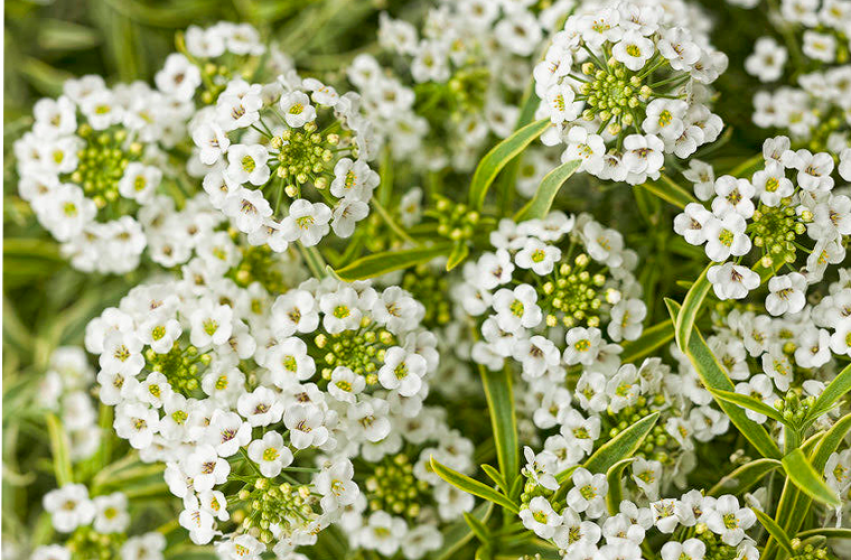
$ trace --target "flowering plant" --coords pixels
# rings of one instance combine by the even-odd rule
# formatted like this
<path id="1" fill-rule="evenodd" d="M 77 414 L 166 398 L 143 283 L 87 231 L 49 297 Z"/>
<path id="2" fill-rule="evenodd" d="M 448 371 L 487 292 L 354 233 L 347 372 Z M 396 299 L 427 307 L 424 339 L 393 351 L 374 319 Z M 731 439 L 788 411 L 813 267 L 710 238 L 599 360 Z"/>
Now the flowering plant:
<path id="1" fill-rule="evenodd" d="M 697 2 L 692 0 L 417 0 L 386 2 L 94 2 L 82 15 L 66 1 L 9 0 L 7 18 L 8 84 L 4 262 L 3 560 L 273 560 L 836 560 L 851 556 L 851 264 L 851 141 L 849 108 L 851 11 L 847 0 Z"/>

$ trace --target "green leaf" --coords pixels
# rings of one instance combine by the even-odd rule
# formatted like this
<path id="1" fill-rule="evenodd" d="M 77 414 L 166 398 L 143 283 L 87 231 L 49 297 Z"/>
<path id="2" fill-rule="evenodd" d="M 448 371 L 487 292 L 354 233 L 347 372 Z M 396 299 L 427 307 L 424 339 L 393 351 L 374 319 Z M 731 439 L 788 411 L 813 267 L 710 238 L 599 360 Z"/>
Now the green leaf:
<path id="1" fill-rule="evenodd" d="M 509 162 L 544 132 L 550 125 L 549 119 L 543 119 L 526 125 L 498 144 L 481 159 L 474 173 L 470 187 L 469 194 L 470 205 L 476 210 L 481 210 L 489 188 L 498 174 L 505 166 Z"/>
<path id="2" fill-rule="evenodd" d="M 709 389 L 710 393 L 716 398 L 739 406 L 761 414 L 785 425 L 786 421 L 780 413 L 772 407 L 767 405 L 756 398 L 734 392 Z"/>
<path id="3" fill-rule="evenodd" d="M 582 466 L 593 473 L 607 473 L 612 466 L 624 459 L 633 455 L 653 428 L 658 420 L 660 413 L 657 411 L 645 417 L 632 425 L 595 451 L 591 456 Z M 564 483 L 573 471 L 569 469 L 558 474 L 557 479 L 560 483 Z"/>
<path id="4" fill-rule="evenodd" d="M 434 472 L 444 480 L 459 489 L 465 492 L 492 502 L 506 509 L 515 514 L 519 513 L 519 508 L 509 499 L 492 488 L 439 463 L 435 458 L 431 456 L 430 463 Z"/>
<path id="5" fill-rule="evenodd" d="M 686 351 L 696 318 L 711 287 L 711 284 L 707 277 L 708 270 L 714 265 L 710 264 L 704 270 L 689 290 L 683 302 L 681 310 L 678 313 L 675 322 L 675 333 L 678 345 L 683 352 Z"/>
<path id="6" fill-rule="evenodd" d="M 440 549 L 432 553 L 429 557 L 434 560 L 449 560 L 456 557 L 456 553 L 473 538 L 473 534 L 466 520 L 460 520 L 450 525 L 443 533 L 443 544 Z M 492 513 L 494 504 L 489 502 L 478 505 L 473 511 L 471 515 L 483 523 L 487 521 Z"/>
<path id="7" fill-rule="evenodd" d="M 761 480 L 766 475 L 776 469 L 782 467 L 782 463 L 776 459 L 760 458 L 749 462 L 737 468 L 723 478 L 710 489 L 708 495 L 716 497 L 725 494 L 739 495 L 748 490 Z"/>
<path id="8" fill-rule="evenodd" d="M 463 514 L 464 519 L 474 534 L 482 543 L 486 544 L 490 542 L 491 538 L 490 532 L 484 523 L 483 523 L 472 514 L 465 512 Z"/>
<path id="9" fill-rule="evenodd" d="M 489 371 L 479 365 L 480 373 L 484 388 L 497 452 L 497 456 L 501 472 L 507 485 L 511 486 L 514 480 L 520 473 L 520 458 L 517 431 L 517 421 L 515 412 L 511 372 L 507 367 L 497 371 Z"/>
<path id="10" fill-rule="evenodd" d="M 445 243 L 427 247 L 420 247 L 397 251 L 391 251 L 373 254 L 362 258 L 334 272 L 341 279 L 349 282 L 377 277 L 387 273 L 411 267 L 419 264 L 429 262 L 435 258 L 450 254 L 452 245 Z"/>
<path id="11" fill-rule="evenodd" d="M 830 539 L 851 539 L 851 529 L 839 528 L 816 528 L 812 529 L 799 532 L 795 537 L 802 540 L 816 536 L 821 536 Z"/>
<path id="12" fill-rule="evenodd" d="M 834 424 L 821 439 L 812 454 L 811 459 L 811 463 L 817 472 L 823 472 L 830 455 L 832 455 L 844 441 L 846 435 L 851 429 L 851 414 L 847 414 Z"/>
<path id="13" fill-rule="evenodd" d="M 651 354 L 656 350 L 674 338 L 674 326 L 672 320 L 667 320 L 644 330 L 641 336 L 636 341 L 628 341 L 622 344 L 623 351 L 620 355 L 621 363 L 627 363 L 634 362 Z"/>
<path id="14" fill-rule="evenodd" d="M 449 256 L 447 261 L 446 268 L 447 271 L 451 271 L 464 261 L 469 254 L 469 246 L 463 241 L 458 241 L 453 247 L 452 251 Z"/>
<path id="15" fill-rule="evenodd" d="M 790 555 L 794 555 L 791 540 L 784 530 L 771 518 L 763 512 L 755 508 L 751 509 L 755 514 L 757 518 L 769 533 Z"/>
<path id="16" fill-rule="evenodd" d="M 580 160 L 566 162 L 548 173 L 542 180 L 534 196 L 514 217 L 514 222 L 520 222 L 532 219 L 542 219 L 549 213 L 555 198 L 558 192 L 566 180 L 573 175 L 581 164 Z"/>
<path id="17" fill-rule="evenodd" d="M 663 175 L 659 181 L 645 183 L 637 187 L 645 189 L 661 199 L 683 210 L 688 203 L 697 203 L 698 201 L 694 196 L 672 180 L 667 175 Z"/>
<path id="18" fill-rule="evenodd" d="M 59 487 L 69 484 L 73 482 L 73 473 L 70 455 L 70 443 L 66 432 L 60 420 L 55 414 L 50 413 L 46 415 L 46 420 L 49 436 L 55 474 L 57 483 Z"/>
<path id="19" fill-rule="evenodd" d="M 782 460 L 788 478 L 804 493 L 813 499 L 833 507 L 841 505 L 841 501 L 834 491 L 824 482 L 823 478 L 813 467 L 803 454 L 802 450 L 798 448 L 785 456 Z"/>
<path id="20" fill-rule="evenodd" d="M 500 487 L 505 494 L 510 496 L 510 489 L 507 484 L 505 478 L 495 468 L 490 465 L 486 464 L 479 465 L 485 473 Z"/>
<path id="21" fill-rule="evenodd" d="M 623 499 L 623 488 L 621 483 L 623 472 L 635 459 L 631 457 L 622 460 L 616 463 L 607 470 L 608 493 L 606 499 L 608 510 L 611 515 L 616 515 L 619 511 L 620 504 Z"/>
<path id="22" fill-rule="evenodd" d="M 818 398 L 807 416 L 807 421 L 811 422 L 832 409 L 837 402 L 851 389 L 851 364 L 842 370 L 827 386 Z"/>
<path id="23" fill-rule="evenodd" d="M 716 390 L 734 392 L 734 387 L 726 372 L 707 345 L 699 330 L 694 326 L 693 333 L 689 338 L 689 343 L 687 348 L 683 350 L 690 360 L 705 387 Z M 715 398 L 719 405 L 737 428 L 763 457 L 780 459 L 782 454 L 777 444 L 769 435 L 763 427 L 749 419 L 742 408 L 726 401 Z M 680 310 L 679 304 L 666 298 L 665 302 L 675 323 Z"/>

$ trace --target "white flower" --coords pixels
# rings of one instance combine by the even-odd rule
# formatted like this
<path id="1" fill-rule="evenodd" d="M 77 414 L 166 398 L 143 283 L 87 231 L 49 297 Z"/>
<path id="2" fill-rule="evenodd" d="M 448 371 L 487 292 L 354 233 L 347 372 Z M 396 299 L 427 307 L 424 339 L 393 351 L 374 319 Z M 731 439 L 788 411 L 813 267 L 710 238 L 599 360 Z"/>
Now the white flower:
<path id="1" fill-rule="evenodd" d="M 264 225 L 264 221 L 272 215 L 272 209 L 260 190 L 241 188 L 227 195 L 222 205 L 222 212 L 233 220 L 236 226 L 240 231 L 250 234 L 258 230 Z"/>
<path id="2" fill-rule="evenodd" d="M 291 445 L 297 449 L 305 449 L 309 447 L 319 447 L 327 441 L 329 436 L 328 429 L 323 425 L 324 419 L 324 414 L 318 406 L 311 404 L 295 404 L 287 408 L 284 414 L 284 423 L 290 431 Z"/>
<path id="3" fill-rule="evenodd" d="M 52 490 L 43 497 L 43 504 L 46 511 L 51 514 L 52 527 L 61 533 L 70 533 L 79 526 L 89 524 L 96 514 L 96 509 L 89 497 L 88 489 L 83 484 L 66 484 L 60 488 Z"/>
<path id="4" fill-rule="evenodd" d="M 237 184 L 251 183 L 256 186 L 262 186 L 269 180 L 271 171 L 267 163 L 269 156 L 268 150 L 263 145 L 253 145 L 237 144 L 231 146 L 227 152 L 228 160 L 228 166 L 225 173 L 230 180 Z"/>
<path id="5" fill-rule="evenodd" d="M 575 327 L 567 331 L 565 338 L 566 346 L 563 355 L 564 362 L 568 365 L 582 364 L 588 366 L 595 362 L 600 351 L 602 339 L 602 333 L 599 328 L 593 327 L 586 328 L 580 327 Z"/>
<path id="6" fill-rule="evenodd" d="M 358 305 L 358 294 L 353 288 L 343 287 L 334 292 L 321 295 L 319 302 L 319 307 L 323 315 L 323 327 L 331 334 L 338 334 L 346 330 L 354 330 L 359 327 L 363 314 Z"/>
<path id="7" fill-rule="evenodd" d="M 744 67 L 747 72 L 752 75 L 757 77 L 761 82 L 769 82 L 777 80 L 782 76 L 784 67 L 788 56 L 786 48 L 778 44 L 772 37 L 761 37 L 754 43 L 754 52 L 745 61 Z"/>
<path id="8" fill-rule="evenodd" d="M 280 108 L 284 115 L 284 118 L 288 126 L 292 128 L 300 128 L 309 122 L 313 122 L 316 118 L 316 109 L 311 105 L 307 94 L 300 91 L 295 91 L 281 96 L 279 104 Z"/>
<path id="9" fill-rule="evenodd" d="M 754 187 L 747 179 L 737 179 L 728 175 L 726 175 L 718 178 L 715 182 L 715 191 L 717 196 L 712 202 L 712 210 L 716 216 L 723 216 L 730 212 L 735 212 L 746 219 L 753 216 L 755 208 L 752 199 L 755 193 Z"/>
<path id="10" fill-rule="evenodd" d="M 712 213 L 699 203 L 690 203 L 685 206 L 684 212 L 676 216 L 674 220 L 674 229 L 676 233 L 684 237 L 687 242 L 692 245 L 702 245 L 707 239 L 704 227 L 713 217 Z"/>
<path id="11" fill-rule="evenodd" d="M 335 197 L 365 202 L 371 198 L 372 193 L 379 183 L 379 175 L 373 171 L 365 160 L 361 159 L 354 161 L 349 158 L 341 158 L 335 166 L 334 171 L 335 177 L 330 186 L 330 191 Z"/>
<path id="12" fill-rule="evenodd" d="M 592 475 L 589 471 L 583 468 L 578 468 L 572 475 L 574 486 L 569 492 L 567 498 L 567 505 L 578 513 L 584 513 L 588 518 L 596 519 L 602 516 L 606 511 L 605 498 L 608 491 L 608 486 L 605 474 Z"/>
<path id="13" fill-rule="evenodd" d="M 612 47 L 612 54 L 615 59 L 622 63 L 629 69 L 635 72 L 643 68 L 646 63 L 653 55 L 655 51 L 653 42 L 636 31 L 627 31 L 623 35 L 619 42 Z"/>
<path id="14" fill-rule="evenodd" d="M 554 266 L 561 258 L 561 250 L 554 246 L 549 245 L 534 237 L 529 237 L 523 247 L 515 256 L 515 261 L 518 267 L 525 269 L 530 269 L 538 275 L 544 276 L 552 272 Z"/>
<path id="15" fill-rule="evenodd" d="M 230 539 L 216 543 L 215 548 L 217 556 L 224 560 L 259 560 L 261 555 L 266 549 L 265 545 L 250 535 L 243 534 Z"/>
<path id="16" fill-rule="evenodd" d="M 313 483 L 317 492 L 323 496 L 319 502 L 324 512 L 329 513 L 333 512 L 340 508 L 354 503 L 360 493 L 358 486 L 353 480 L 354 470 L 351 460 L 344 459 L 333 462 L 325 468 L 314 478 Z"/>
<path id="17" fill-rule="evenodd" d="M 336 235 L 342 238 L 349 238 L 354 232 L 356 223 L 366 218 L 369 213 L 369 206 L 365 201 L 344 199 L 338 203 L 333 212 L 333 219 L 331 223 L 331 227 Z"/>
<path id="18" fill-rule="evenodd" d="M 540 537 L 546 539 L 552 538 L 555 533 L 556 528 L 560 525 L 562 520 L 560 516 L 553 510 L 552 506 L 546 498 L 541 496 L 536 496 L 530 501 L 528 507 L 520 511 L 519 515 L 525 527 L 533 532 Z"/>
<path id="19" fill-rule="evenodd" d="M 703 560 L 706 552 L 706 545 L 701 541 L 695 538 L 691 538 L 682 543 L 674 541 L 670 541 L 664 544 L 661 550 L 661 554 L 662 560 Z"/>
<path id="20" fill-rule="evenodd" d="M 543 316 L 541 309 L 537 304 L 537 294 L 534 288 L 527 284 L 523 284 L 513 289 L 500 289 L 494 296 L 493 307 L 497 314 L 496 319 L 501 329 L 511 332 L 516 332 L 523 328 L 532 328 L 541 323 Z"/>
<path id="21" fill-rule="evenodd" d="M 726 495 L 718 498 L 708 514 L 706 514 L 706 523 L 711 531 L 721 536 L 721 540 L 732 547 L 738 545 L 745 536 L 744 531 L 752 526 L 756 521 L 756 516 L 750 508 L 740 508 L 737 498 L 731 495 Z"/>
<path id="22" fill-rule="evenodd" d="M 183 467 L 187 476 L 191 478 L 193 487 L 196 491 L 201 492 L 211 490 L 217 485 L 225 483 L 231 470 L 228 462 L 219 456 L 211 445 L 199 445 L 192 453 L 187 456 Z"/>
<path id="23" fill-rule="evenodd" d="M 129 441 L 130 445 L 136 449 L 144 449 L 150 446 L 159 427 L 160 421 L 158 411 L 138 402 L 122 402 L 115 409 L 114 427 L 118 436 Z"/>
<path id="24" fill-rule="evenodd" d="M 418 393 L 422 385 L 422 377 L 427 373 L 427 364 L 425 358 L 415 353 L 411 353 L 400 347 L 395 346 L 388 349 L 385 353 L 384 364 L 378 371 L 378 378 L 381 385 L 387 389 L 398 391 L 401 396 L 412 396 Z"/>
<path id="25" fill-rule="evenodd" d="M 770 314 L 777 316 L 785 314 L 794 314 L 800 312 L 804 307 L 806 303 L 806 297 L 807 282 L 805 277 L 801 273 L 795 272 L 780 276 L 775 276 L 769 280 L 768 285 L 770 293 L 765 301 L 766 309 Z"/>
<path id="26" fill-rule="evenodd" d="M 729 212 L 720 217 L 708 220 L 704 227 L 706 231 L 707 243 L 705 250 L 708 257 L 716 262 L 722 262 L 731 256 L 742 256 L 750 251 L 752 244 L 746 233 L 747 224 L 743 216 L 735 212 Z"/>
<path id="27" fill-rule="evenodd" d="M 283 468 L 289 466 L 293 460 L 292 452 L 284 444 L 282 436 L 277 432 L 271 431 L 264 434 L 262 439 L 258 439 L 251 442 L 248 447 L 248 454 L 250 459 L 259 465 L 259 469 L 262 475 L 268 478 L 273 478 L 278 476 Z"/>
<path id="28" fill-rule="evenodd" d="M 305 199 L 298 199 L 291 204 L 288 215 L 281 224 L 283 236 L 287 241 L 292 242 L 299 240 L 306 246 L 314 246 L 327 234 L 330 228 L 328 224 L 332 216 L 332 212 L 328 206 L 323 203 L 311 203 Z"/>
<path id="29" fill-rule="evenodd" d="M 647 313 L 646 305 L 640 299 L 634 298 L 619 300 L 612 308 L 610 321 L 607 327 L 607 333 L 611 339 L 616 342 L 623 340 L 635 340 L 640 336 L 643 329 L 642 323 Z"/>
<path id="30" fill-rule="evenodd" d="M 213 165 L 219 161 L 223 154 L 227 152 L 230 145 L 230 141 L 225 132 L 218 123 L 212 122 L 203 122 L 193 131 L 192 136 L 194 142 L 200 149 L 199 157 L 202 162 L 207 165 Z"/>
<path id="31" fill-rule="evenodd" d="M 656 134 L 669 141 L 676 141 L 682 134 L 685 127 L 683 119 L 688 108 L 688 104 L 684 101 L 676 99 L 655 99 L 647 106 L 646 117 L 642 124 L 642 129 L 649 134 Z"/>
<path id="32" fill-rule="evenodd" d="M 748 292 L 759 287 L 760 281 L 760 275 L 748 268 L 730 263 L 712 266 L 707 273 L 707 277 L 712 284 L 714 292 L 718 298 L 723 300 L 730 299 L 741 299 L 747 296 Z"/>
<path id="33" fill-rule="evenodd" d="M 96 511 L 93 526 L 96 531 L 103 534 L 114 533 L 121 533 L 127 530 L 130 523 L 130 516 L 127 511 L 128 503 L 127 497 L 122 492 L 117 492 L 109 495 L 94 497 L 93 504 Z"/>

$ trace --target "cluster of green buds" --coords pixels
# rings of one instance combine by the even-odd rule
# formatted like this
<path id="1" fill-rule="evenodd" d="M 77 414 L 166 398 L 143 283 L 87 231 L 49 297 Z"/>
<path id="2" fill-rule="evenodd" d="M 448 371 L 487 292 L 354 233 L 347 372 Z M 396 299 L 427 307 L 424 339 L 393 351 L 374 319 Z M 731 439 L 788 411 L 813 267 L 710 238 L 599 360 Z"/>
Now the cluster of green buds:
<path id="1" fill-rule="evenodd" d="M 110 560 L 117 557 L 118 551 L 124 539 L 124 535 L 119 533 L 111 534 L 105 534 L 97 532 L 89 525 L 78 527 L 73 533 L 65 545 L 72 553 L 74 560 Z"/>
<path id="2" fill-rule="evenodd" d="M 426 328 L 442 327 L 452 320 L 452 302 L 445 297 L 449 291 L 449 282 L 445 275 L 435 274 L 429 270 L 429 266 L 425 264 L 408 270 L 402 278 L 401 287 L 408 292 L 425 307 L 425 314 L 422 322 Z"/>
<path id="3" fill-rule="evenodd" d="M 643 120 L 641 108 L 653 94 L 653 90 L 643 79 L 646 75 L 635 74 L 614 59 L 610 59 L 607 64 L 598 66 L 593 62 L 587 62 L 582 65 L 581 72 L 589 78 L 579 86 L 576 100 L 585 100 L 587 108 L 583 111 L 582 116 L 587 122 L 599 118 L 602 123 L 600 133 L 604 127 L 613 136 Z"/>
<path id="4" fill-rule="evenodd" d="M 151 371 L 162 373 L 167 379 L 172 388 L 182 394 L 188 396 L 200 387 L 199 374 L 211 361 L 211 356 L 206 353 L 199 353 L 196 347 L 190 345 L 183 348 L 179 341 L 175 341 L 169 353 L 159 354 L 149 347 L 145 352 L 145 358 L 147 362 L 147 368 Z"/>
<path id="5" fill-rule="evenodd" d="M 81 124 L 77 130 L 77 135 L 84 140 L 85 144 L 77 153 L 79 161 L 76 168 L 67 179 L 83 188 L 85 194 L 93 200 L 99 209 L 117 201 L 120 197 L 118 186 L 128 164 L 139 159 L 142 154 L 142 145 L 137 142 L 128 142 L 128 135 L 125 129 L 117 127 L 104 131 L 96 131 L 88 124 Z"/>
<path id="6" fill-rule="evenodd" d="M 241 288 L 246 288 L 255 282 L 260 283 L 266 291 L 273 294 L 284 293 L 289 288 L 280 267 L 280 258 L 266 245 L 257 246 L 238 243 L 241 254 L 241 261 L 226 274 Z M 234 239 L 240 234 L 232 227 L 229 232 Z M 258 314 L 261 310 L 253 310 Z"/>
<path id="7" fill-rule="evenodd" d="M 269 145 L 278 152 L 275 156 L 280 163 L 276 170 L 277 177 L 286 182 L 285 193 L 292 198 L 299 197 L 301 186 L 310 182 L 321 192 L 327 194 L 327 189 L 333 176 L 332 163 L 341 146 L 348 145 L 349 141 L 341 142 L 341 135 L 337 131 L 336 123 L 324 131 L 318 131 L 318 125 L 314 122 L 308 122 L 300 129 L 287 129 L 279 136 L 272 137 Z M 357 157 L 357 146 L 350 145 L 353 157 Z"/>
<path id="8" fill-rule="evenodd" d="M 450 95 L 450 106 L 454 107 L 453 117 L 458 118 L 463 115 L 480 112 L 484 108 L 487 92 L 490 86 L 491 78 L 491 71 L 486 66 L 472 66 L 457 70 L 447 84 Z"/>
<path id="9" fill-rule="evenodd" d="M 736 560 L 739 556 L 737 548 L 726 544 L 722 541 L 720 536 L 712 532 L 705 523 L 698 523 L 695 527 L 696 538 L 702 541 L 706 546 L 706 552 L 704 556 L 704 560 Z"/>
<path id="10" fill-rule="evenodd" d="M 753 244 L 762 249 L 763 256 L 761 263 L 764 268 L 771 268 L 776 261 L 790 263 L 794 263 L 797 257 L 796 238 L 806 232 L 806 224 L 814 218 L 808 209 L 798 216 L 790 198 L 783 198 L 778 206 L 772 207 L 761 204 L 754 213 L 752 222 L 748 228 L 753 237 Z"/>
<path id="11" fill-rule="evenodd" d="M 366 495 L 369 507 L 373 511 L 384 511 L 406 516 L 411 519 L 416 518 L 428 497 L 426 493 L 429 487 L 426 481 L 417 479 L 413 473 L 413 467 L 407 454 L 401 453 L 385 459 L 382 464 L 375 466 L 374 473 L 367 478 L 365 483 Z"/>
<path id="12" fill-rule="evenodd" d="M 801 389 L 797 388 L 793 388 L 787 391 L 783 399 L 778 398 L 774 404 L 774 408 L 781 413 L 786 421 L 796 425 L 800 425 L 806 417 L 815 404 L 816 398 L 812 395 L 802 398 Z"/>
<path id="13" fill-rule="evenodd" d="M 320 333 L 314 339 L 317 348 L 325 353 L 319 361 L 328 365 L 322 368 L 321 375 L 324 380 L 330 380 L 333 370 L 339 366 L 347 367 L 355 373 L 364 377 L 368 386 L 375 385 L 378 381 L 377 373 L 384 360 L 384 355 L 387 349 L 398 344 L 397 338 L 387 330 L 379 327 L 368 317 L 364 317 L 361 321 L 361 327 L 358 331 L 346 330 L 336 334 Z"/>
<path id="14" fill-rule="evenodd" d="M 287 483 L 277 485 L 269 478 L 258 478 L 253 483 L 245 485 L 238 493 L 238 500 L 246 506 L 234 514 L 234 521 L 242 525 L 243 530 L 265 543 L 273 542 L 273 535 L 270 529 L 271 525 L 277 525 L 283 529 L 294 524 L 301 526 L 306 525 L 315 515 L 312 505 L 315 500 L 311 496 L 310 487 L 305 485 L 297 486 Z"/>
<path id="15" fill-rule="evenodd" d="M 794 538 L 791 542 L 792 549 L 795 554 L 790 558 L 793 560 L 826 560 L 830 557 L 827 548 L 814 546 L 811 544 L 805 544 L 798 538 Z"/>
<path id="16" fill-rule="evenodd" d="M 600 324 L 599 310 L 607 295 L 602 289 L 606 281 L 604 272 L 595 272 L 588 270 L 593 261 L 586 254 L 581 253 L 574 260 L 574 265 L 564 263 L 554 268 L 551 279 L 543 285 L 544 297 L 540 305 L 546 313 L 546 324 L 551 327 L 561 324 L 568 328 L 581 325 L 596 327 Z"/>
<path id="17" fill-rule="evenodd" d="M 441 236 L 455 242 L 462 242 L 471 240 L 476 233 L 479 225 L 484 221 L 479 212 L 462 203 L 456 203 L 444 196 L 435 196 L 435 208 L 424 213 L 438 221 L 437 233 Z"/>
<path id="18" fill-rule="evenodd" d="M 598 448 L 617 436 L 624 431 L 657 410 L 665 410 L 664 415 L 677 416 L 681 414 L 675 407 L 670 407 L 666 397 L 663 393 L 659 392 L 649 397 L 644 395 L 638 397 L 636 405 L 627 407 L 614 414 L 610 409 L 600 418 L 603 422 L 600 439 L 594 445 Z M 671 437 L 665 430 L 664 416 L 653 428 L 644 440 L 641 447 L 635 451 L 635 455 L 644 459 L 658 461 L 664 465 L 671 466 L 675 461 L 676 453 L 680 446 L 676 439 Z"/>

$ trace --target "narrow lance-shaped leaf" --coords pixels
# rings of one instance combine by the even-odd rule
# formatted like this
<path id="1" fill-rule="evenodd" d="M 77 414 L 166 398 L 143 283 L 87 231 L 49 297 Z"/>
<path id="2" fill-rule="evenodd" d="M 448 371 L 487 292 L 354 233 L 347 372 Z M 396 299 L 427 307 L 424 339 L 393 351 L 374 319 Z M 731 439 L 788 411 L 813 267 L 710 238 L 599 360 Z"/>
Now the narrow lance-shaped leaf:
<path id="1" fill-rule="evenodd" d="M 623 459 L 632 456 L 642 443 L 644 439 L 650 432 L 658 420 L 660 412 L 654 412 L 632 425 L 595 451 L 592 455 L 582 466 L 593 473 L 605 473 L 614 465 Z M 564 483 L 573 471 L 569 469 L 558 474 L 557 479 L 560 483 Z"/>
<path id="2" fill-rule="evenodd" d="M 469 254 L 469 248 L 465 241 L 458 241 L 454 246 L 447 260 L 446 267 L 446 271 L 451 271 L 464 261 Z"/>
<path id="3" fill-rule="evenodd" d="M 623 499 L 623 488 L 621 482 L 624 471 L 636 458 L 626 458 L 616 463 L 607 471 L 608 493 L 606 499 L 608 510 L 611 515 L 618 514 L 620 504 Z"/>
<path id="4" fill-rule="evenodd" d="M 463 517 L 472 531 L 483 544 L 489 543 L 491 539 L 490 532 L 484 524 L 480 520 L 470 513 L 464 512 Z"/>
<path id="5" fill-rule="evenodd" d="M 478 211 L 482 208 L 489 188 L 498 174 L 507 164 L 545 131 L 550 126 L 550 122 L 547 118 L 526 125 L 498 144 L 481 159 L 474 173 L 470 187 L 469 194 L 470 205 Z"/>
<path id="6" fill-rule="evenodd" d="M 830 539 L 851 539 L 851 529 L 839 528 L 816 528 L 800 532 L 795 537 L 802 540 L 813 537 L 821 536 Z"/>
<path id="7" fill-rule="evenodd" d="M 694 327 L 688 346 L 684 351 L 689 358 L 704 385 L 708 388 L 723 391 L 734 392 L 734 386 L 725 371 L 709 348 L 698 329 Z M 763 427 L 747 417 L 744 410 L 738 406 L 720 399 L 715 400 L 737 428 L 763 457 L 780 459 L 782 454 L 777 444 L 769 435 Z M 667 298 L 665 302 L 675 323 L 680 310 L 679 304 Z"/>
<path id="8" fill-rule="evenodd" d="M 480 372 L 485 392 L 501 472 L 507 485 L 512 486 L 515 477 L 519 476 L 520 466 L 519 446 L 517 434 L 517 423 L 514 402 L 511 372 L 507 367 L 495 372 L 485 370 L 481 365 Z"/>
<path id="9" fill-rule="evenodd" d="M 851 388 L 851 364 L 842 370 L 827 386 L 822 393 L 817 399 L 807 417 L 808 421 L 813 421 L 830 410 Z"/>
<path id="10" fill-rule="evenodd" d="M 428 247 L 420 247 L 396 251 L 391 251 L 373 254 L 362 258 L 334 272 L 343 281 L 352 281 L 363 280 L 380 276 L 387 273 L 411 267 L 419 264 L 428 262 L 437 257 L 449 254 L 452 249 L 452 244 L 444 243 Z"/>
<path id="11" fill-rule="evenodd" d="M 790 555 L 794 555 L 791 540 L 784 530 L 770 517 L 762 511 L 754 508 L 752 510 L 755 514 L 758 520 L 769 533 Z"/>
<path id="12" fill-rule="evenodd" d="M 674 326 L 672 320 L 667 320 L 644 330 L 641 336 L 636 341 L 628 341 L 622 344 L 623 350 L 619 357 L 622 363 L 627 363 L 634 362 L 642 358 L 651 354 L 655 350 L 664 345 L 674 338 Z"/>
<path id="13" fill-rule="evenodd" d="M 434 560 L 448 560 L 455 557 L 456 553 L 474 537 L 471 529 L 466 520 L 462 519 L 450 525 L 443 533 L 443 543 L 442 547 L 427 557 Z M 486 502 L 481 504 L 474 509 L 471 515 L 483 523 L 488 520 L 493 510 L 494 504 L 490 502 Z"/>
<path id="14" fill-rule="evenodd" d="M 846 435 L 851 429 L 851 412 L 836 422 L 820 440 L 814 450 L 811 457 L 811 463 L 814 469 L 818 472 L 823 471 L 829 458 L 838 448 L 844 441 Z"/>
<path id="15" fill-rule="evenodd" d="M 698 202 L 694 196 L 664 174 L 659 181 L 643 183 L 639 188 L 645 189 L 661 199 L 681 209 L 690 203 Z"/>
<path id="16" fill-rule="evenodd" d="M 841 501 L 834 490 L 827 486 L 822 477 L 807 460 L 800 447 L 787 454 L 782 460 L 788 478 L 804 493 L 813 499 L 833 507 L 841 505 Z"/>
<path id="17" fill-rule="evenodd" d="M 567 179 L 573 175 L 579 167 L 581 163 L 578 159 L 564 163 L 550 172 L 543 178 L 532 199 L 515 215 L 514 220 L 518 222 L 534 219 L 542 219 L 549 213 L 555 198 L 558 192 Z"/>
<path id="18" fill-rule="evenodd" d="M 710 393 L 718 399 L 734 404 L 765 416 L 785 425 L 787 422 L 779 412 L 772 407 L 753 397 L 733 392 L 713 389 L 709 389 Z"/>
<path id="19" fill-rule="evenodd" d="M 515 514 L 519 513 L 519 508 L 511 501 L 507 497 L 488 486 L 450 468 L 443 465 L 432 457 L 430 462 L 434 472 L 444 480 L 459 489 L 465 492 L 492 502 L 499 505 Z"/>
<path id="20" fill-rule="evenodd" d="M 737 468 L 723 478 L 710 489 L 708 495 L 716 497 L 725 494 L 729 494 L 738 495 L 748 490 L 761 480 L 766 475 L 776 469 L 782 467 L 782 463 L 775 459 L 761 458 L 747 463 Z"/>
<path id="21" fill-rule="evenodd" d="M 55 414 L 48 414 L 46 418 L 55 473 L 57 483 L 60 487 L 73 482 L 73 474 L 70 456 L 70 445 L 68 436 L 61 422 Z"/>
<path id="22" fill-rule="evenodd" d="M 689 290 L 683 302 L 682 307 L 676 316 L 675 325 L 675 331 L 678 345 L 683 352 L 686 351 L 696 318 L 711 287 L 711 284 L 707 277 L 708 270 L 714 265 L 710 264 L 704 270 Z"/>

